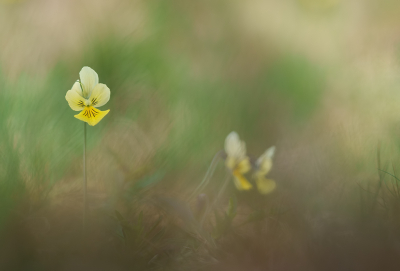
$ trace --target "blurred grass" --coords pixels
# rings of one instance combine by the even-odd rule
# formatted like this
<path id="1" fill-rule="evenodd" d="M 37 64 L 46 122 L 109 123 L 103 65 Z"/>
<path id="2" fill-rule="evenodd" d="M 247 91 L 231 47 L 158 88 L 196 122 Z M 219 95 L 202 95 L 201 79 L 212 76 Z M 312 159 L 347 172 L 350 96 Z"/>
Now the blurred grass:
<path id="1" fill-rule="evenodd" d="M 155 118 L 160 118 L 166 128 L 167 139 L 156 152 L 157 167 L 166 170 L 181 170 L 186 168 L 201 172 L 216 152 L 222 148 L 222 140 L 230 130 L 237 130 L 256 145 L 262 142 L 264 148 L 276 141 L 279 136 L 278 127 L 286 121 L 295 120 L 307 121 L 317 107 L 324 91 L 325 77 L 320 68 L 304 56 L 292 53 L 281 52 L 270 61 L 266 59 L 257 64 L 264 68 L 246 77 L 237 79 L 233 77 L 237 70 L 241 70 L 242 61 L 226 61 L 234 55 L 236 59 L 247 59 L 249 50 L 240 47 L 249 45 L 240 42 L 241 37 L 233 34 L 235 30 L 228 24 L 222 24 L 222 36 L 208 46 L 202 37 L 197 35 L 196 26 L 191 16 L 197 17 L 196 8 L 203 9 L 211 3 L 188 6 L 178 2 L 173 5 L 154 1 L 148 5 L 150 33 L 148 37 L 138 41 L 133 37 L 121 37 L 110 29 L 106 29 L 86 43 L 79 54 L 59 61 L 43 80 L 25 75 L 13 81 L 2 78 L 5 88 L 1 118 L 3 129 L 2 141 L 6 145 L 2 157 L 10 157 L 3 181 L 18 193 L 28 189 L 35 198 L 45 197 L 55 182 L 63 179 L 71 165 L 80 163 L 82 136 L 82 124 L 75 119 L 64 98 L 64 92 L 70 88 L 82 66 L 87 65 L 95 69 L 100 76 L 100 81 L 106 83 L 112 91 L 112 100 L 106 105 L 112 111 L 101 124 L 90 129 L 88 142 L 91 149 L 100 148 L 109 148 L 100 143 L 102 137 L 121 123 L 128 121 L 139 125 L 145 134 L 152 129 L 151 124 Z M 215 56 L 213 66 L 202 66 L 200 73 L 194 61 L 203 58 L 207 59 L 209 55 Z M 10 202 L 1 206 L 9 206 L 12 201 L 9 196 L 2 198 Z M 181 9 L 185 9 L 189 12 L 182 17 Z M 178 49 L 173 45 L 178 39 Z M 1 218 L 7 214 L 2 212 Z"/>
<path id="2" fill-rule="evenodd" d="M 343 10 L 355 11 L 342 1 L 252 2 L 257 10 L 284 15 L 283 22 L 251 12 L 261 31 L 266 29 L 266 42 L 258 31 L 247 33 L 243 21 L 249 4 L 228 6 L 223 2 L 149 1 L 142 6 L 145 17 L 143 29 L 126 29 L 122 35 L 113 24 L 98 28 L 84 38 L 80 50 L 57 55 L 45 74 L 27 69 L 14 78 L 4 66 L 0 76 L 0 230 L 12 233 L 3 248 L 16 241 L 11 237 L 24 233 L 35 241 L 26 241 L 27 264 L 51 254 L 48 249 L 56 247 L 57 255 L 46 268 L 50 270 L 73 254 L 80 241 L 82 126 L 65 100 L 65 94 L 75 81 L 82 66 L 91 66 L 111 91 L 111 101 L 103 108 L 112 110 L 100 124 L 89 129 L 89 185 L 93 230 L 89 237 L 93 261 L 103 258 L 118 264 L 139 268 L 192 270 L 193 266 L 212 267 L 217 270 L 267 267 L 278 270 L 291 269 L 287 259 L 292 259 L 303 269 L 325 270 L 328 264 L 332 271 L 354 266 L 350 259 L 363 262 L 362 267 L 389 267 L 398 250 L 399 198 L 395 171 L 399 144 L 396 117 L 393 113 L 397 103 L 393 89 L 400 85 L 395 73 L 398 63 L 380 62 L 357 47 L 368 35 L 346 39 L 359 24 L 342 14 Z M 239 194 L 230 183 L 224 196 L 207 217 L 204 229 L 199 226 L 204 206 L 213 200 L 222 185 L 223 173 L 221 165 L 202 196 L 194 202 L 185 202 L 186 198 L 200 182 L 214 155 L 222 149 L 225 136 L 235 129 L 246 142 L 250 155 L 255 158 L 271 145 L 277 145 L 278 154 L 272 176 L 278 183 L 278 190 L 264 198 L 254 191 Z M 376 162 L 377 139 L 383 139 L 379 167 Z M 342 17 L 351 28 L 348 35 L 337 22 Z M 390 75 L 376 71 L 376 62 L 390 71 Z M 368 255 L 377 256 L 379 264 L 369 265 Z M 330 34 L 315 36 L 315 41 L 307 41 L 307 37 L 322 31 Z M 368 50 L 377 50 L 382 47 L 367 43 Z M 118 13 L 108 16 L 114 23 Z M 237 8 L 243 7 L 243 14 L 237 15 Z M 286 25 L 299 26 L 289 31 Z M 20 254 L 17 248 L 9 253 Z M 316 23 L 323 25 L 315 31 Z M 378 173 L 381 168 L 389 173 Z M 371 2 L 364 7 L 369 10 Z"/>

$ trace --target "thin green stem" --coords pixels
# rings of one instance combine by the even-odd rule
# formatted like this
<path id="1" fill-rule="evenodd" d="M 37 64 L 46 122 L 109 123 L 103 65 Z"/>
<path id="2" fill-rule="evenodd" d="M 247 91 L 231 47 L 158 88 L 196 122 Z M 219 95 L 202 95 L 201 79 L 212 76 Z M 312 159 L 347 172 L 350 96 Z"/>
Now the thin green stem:
<path id="1" fill-rule="evenodd" d="M 85 121 L 84 123 L 84 142 L 83 147 L 84 145 L 83 152 L 83 196 L 84 200 L 83 213 L 83 230 L 85 233 L 86 228 L 86 224 L 87 208 L 87 184 L 86 165 L 86 135 L 87 125 Z"/>
<path id="2" fill-rule="evenodd" d="M 214 157 L 203 179 L 201 182 L 190 196 L 188 201 L 191 201 L 196 195 L 200 193 L 202 189 L 206 186 L 214 173 L 217 165 L 219 161 L 222 157 L 223 153 L 223 151 L 219 151 Z"/>
<path id="3" fill-rule="evenodd" d="M 225 190 L 230 180 L 231 176 L 231 174 L 229 173 L 227 173 L 224 181 L 222 186 L 213 202 L 213 203 L 208 205 L 206 210 L 204 213 L 202 218 L 200 222 L 200 227 L 203 228 L 203 225 L 207 216 L 208 216 L 214 206 L 215 206 Z"/>

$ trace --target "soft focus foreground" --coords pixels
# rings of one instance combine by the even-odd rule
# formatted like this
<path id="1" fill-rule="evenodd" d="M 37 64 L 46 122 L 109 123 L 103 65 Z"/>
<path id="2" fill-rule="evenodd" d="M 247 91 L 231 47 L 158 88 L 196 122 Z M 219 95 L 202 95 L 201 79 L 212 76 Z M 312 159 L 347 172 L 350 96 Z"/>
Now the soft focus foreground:
<path id="1" fill-rule="evenodd" d="M 0 270 L 364 270 L 398 270 L 400 247 L 400 189 L 396 173 L 400 162 L 399 117 L 400 87 L 399 52 L 400 4 L 396 1 L 337 0 L 157 1 L 100 1 L 0 0 Z M 88 230 L 82 233 L 82 178 L 83 124 L 75 118 L 64 97 L 83 66 L 92 67 L 111 90 L 111 98 L 107 105 L 111 111 L 98 125 L 88 128 Z M 274 165 L 268 177 L 276 181 L 276 190 L 264 196 L 255 190 L 238 191 L 218 154 L 223 149 L 226 136 L 234 130 L 246 141 L 249 158 L 255 160 L 272 145 L 276 146 Z M 214 173 L 206 186 L 198 189 L 215 155 L 217 161 Z"/>

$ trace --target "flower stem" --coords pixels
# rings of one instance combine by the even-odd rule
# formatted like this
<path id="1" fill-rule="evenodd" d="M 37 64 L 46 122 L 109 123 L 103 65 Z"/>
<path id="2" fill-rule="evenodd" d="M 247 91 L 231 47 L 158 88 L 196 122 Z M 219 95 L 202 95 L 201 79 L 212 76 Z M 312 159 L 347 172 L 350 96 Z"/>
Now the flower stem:
<path id="1" fill-rule="evenodd" d="M 87 125 L 85 121 L 84 123 L 84 131 L 83 158 L 83 197 L 84 201 L 83 204 L 83 232 L 85 233 L 86 228 L 86 224 L 87 206 L 87 185 L 86 166 L 86 135 Z"/>
<path id="2" fill-rule="evenodd" d="M 190 201 L 201 192 L 201 191 L 208 183 L 214 173 L 217 164 L 222 157 L 223 153 L 223 151 L 219 151 L 214 157 L 206 173 L 206 174 L 201 182 L 197 187 L 194 192 L 190 196 L 188 201 Z"/>
<path id="3" fill-rule="evenodd" d="M 214 206 L 215 206 L 225 190 L 230 180 L 231 176 L 231 174 L 227 173 L 224 181 L 222 186 L 213 202 L 213 203 L 208 205 L 206 210 L 204 213 L 202 218 L 200 222 L 200 226 L 202 229 L 206 218 Z"/>

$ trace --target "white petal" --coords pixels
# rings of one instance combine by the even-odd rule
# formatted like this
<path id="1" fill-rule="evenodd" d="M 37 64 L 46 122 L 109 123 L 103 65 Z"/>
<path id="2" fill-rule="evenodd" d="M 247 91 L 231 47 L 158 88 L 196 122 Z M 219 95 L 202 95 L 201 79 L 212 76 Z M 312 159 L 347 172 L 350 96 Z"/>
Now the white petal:
<path id="1" fill-rule="evenodd" d="M 239 137 L 237 133 L 233 131 L 226 137 L 225 144 L 225 151 L 229 157 L 235 157 L 237 152 L 241 149 L 241 143 Z"/>
<path id="2" fill-rule="evenodd" d="M 72 87 L 72 90 L 75 90 L 79 95 L 83 97 L 82 89 L 80 84 L 79 81 L 76 81 Z"/>
<path id="3" fill-rule="evenodd" d="M 256 163 L 258 167 L 258 169 L 257 174 L 266 176 L 264 175 L 268 174 L 272 167 L 273 162 L 272 161 L 275 151 L 275 146 L 272 146 L 263 153 L 258 159 Z"/>
<path id="4" fill-rule="evenodd" d="M 79 74 L 80 75 L 80 79 L 83 86 L 83 97 L 87 98 L 90 97 L 91 93 L 95 86 L 99 83 L 99 79 L 97 74 L 94 70 L 89 67 L 86 66 L 82 68 Z"/>
<path id="5" fill-rule="evenodd" d="M 67 92 L 65 97 L 68 102 L 70 107 L 75 111 L 80 111 L 84 109 L 85 107 L 86 101 L 80 94 L 76 88 L 76 84 L 74 84 L 73 88 Z"/>
<path id="6" fill-rule="evenodd" d="M 258 161 L 257 159 L 257 164 L 260 165 L 264 159 L 265 160 L 272 159 L 274 155 L 276 148 L 277 147 L 273 146 L 269 148 L 259 157 Z"/>
<path id="7" fill-rule="evenodd" d="M 246 156 L 246 146 L 245 142 L 240 140 L 238 134 L 235 132 L 231 132 L 227 137 L 225 141 L 225 153 L 226 151 L 228 157 L 232 157 L 238 160 L 239 161 L 245 158 Z"/>
<path id="8" fill-rule="evenodd" d="M 104 105 L 109 101 L 110 97 L 110 89 L 104 84 L 97 84 L 94 88 L 89 99 L 90 105 L 91 105 L 95 107 L 100 107 Z"/>

